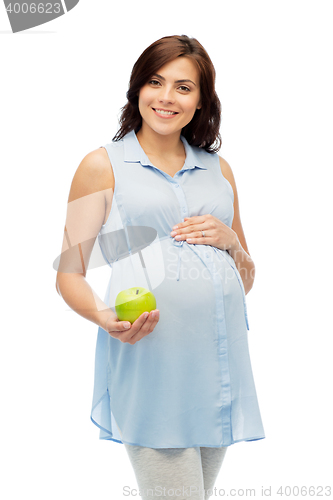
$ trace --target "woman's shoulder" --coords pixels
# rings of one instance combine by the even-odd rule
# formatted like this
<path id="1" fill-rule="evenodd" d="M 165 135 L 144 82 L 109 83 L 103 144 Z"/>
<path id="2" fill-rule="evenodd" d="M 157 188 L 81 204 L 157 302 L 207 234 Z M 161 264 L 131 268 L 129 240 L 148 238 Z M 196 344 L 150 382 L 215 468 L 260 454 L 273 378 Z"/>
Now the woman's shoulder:
<path id="1" fill-rule="evenodd" d="M 221 172 L 224 178 L 228 181 L 232 188 L 234 196 L 234 200 L 236 198 L 237 194 L 237 190 L 234 175 L 230 165 L 229 164 L 224 158 L 219 155 L 218 155 Z"/>
<path id="2" fill-rule="evenodd" d="M 224 176 L 228 176 L 232 175 L 232 170 L 229 164 L 222 156 L 218 155 L 220 166 L 222 172 Z"/>
<path id="3" fill-rule="evenodd" d="M 111 163 L 107 152 L 104 147 L 100 147 L 86 154 L 77 168 L 73 178 L 70 193 L 70 197 L 69 202 L 87 195 L 110 189 L 114 190 L 114 177 Z"/>

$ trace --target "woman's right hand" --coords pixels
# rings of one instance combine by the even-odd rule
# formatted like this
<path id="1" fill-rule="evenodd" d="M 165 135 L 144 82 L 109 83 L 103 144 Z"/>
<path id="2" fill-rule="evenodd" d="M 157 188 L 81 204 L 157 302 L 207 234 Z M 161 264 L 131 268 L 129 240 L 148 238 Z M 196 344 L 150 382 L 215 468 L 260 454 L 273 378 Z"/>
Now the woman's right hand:
<path id="1" fill-rule="evenodd" d="M 132 324 L 130 328 L 125 329 L 124 326 L 127 321 L 120 321 L 116 315 L 112 316 L 108 319 L 106 323 L 105 330 L 113 337 L 125 343 L 133 345 L 147 335 L 151 333 L 154 329 L 156 325 L 159 320 L 159 310 L 157 309 L 150 312 L 147 318 L 144 317 L 146 313 L 142 313 L 136 321 Z"/>

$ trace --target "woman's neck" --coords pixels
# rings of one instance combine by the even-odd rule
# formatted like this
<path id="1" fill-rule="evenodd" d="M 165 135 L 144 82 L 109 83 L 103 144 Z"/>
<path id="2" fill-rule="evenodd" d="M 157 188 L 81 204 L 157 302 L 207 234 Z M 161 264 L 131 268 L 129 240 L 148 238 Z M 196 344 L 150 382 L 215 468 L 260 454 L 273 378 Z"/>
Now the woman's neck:
<path id="1" fill-rule="evenodd" d="M 141 129 L 137 132 L 136 136 L 141 146 L 147 155 L 148 156 L 161 157 L 165 158 L 178 156 L 182 156 L 185 152 L 184 146 L 180 138 L 180 131 L 173 134 L 163 135 L 159 134 L 152 130 L 145 130 L 142 126 Z"/>

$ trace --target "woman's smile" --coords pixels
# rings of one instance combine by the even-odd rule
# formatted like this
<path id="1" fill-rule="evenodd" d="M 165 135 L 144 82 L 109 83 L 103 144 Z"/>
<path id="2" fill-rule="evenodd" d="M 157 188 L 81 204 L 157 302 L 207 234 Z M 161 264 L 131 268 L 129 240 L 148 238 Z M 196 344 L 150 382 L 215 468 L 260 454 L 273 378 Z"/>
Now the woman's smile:
<path id="1" fill-rule="evenodd" d="M 156 115 L 161 117 L 162 118 L 171 118 L 177 115 L 179 113 L 177 112 L 176 112 L 165 110 L 158 108 L 152 108 Z"/>

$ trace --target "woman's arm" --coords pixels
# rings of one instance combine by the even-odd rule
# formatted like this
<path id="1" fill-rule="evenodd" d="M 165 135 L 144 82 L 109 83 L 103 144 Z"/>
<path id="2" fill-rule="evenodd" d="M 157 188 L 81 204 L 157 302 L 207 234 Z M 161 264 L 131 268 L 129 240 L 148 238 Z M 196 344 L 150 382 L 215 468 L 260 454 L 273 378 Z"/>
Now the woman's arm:
<path id="1" fill-rule="evenodd" d="M 221 170 L 223 175 L 230 183 L 233 189 L 234 195 L 234 216 L 232 226 L 232 230 L 237 234 L 237 240 L 235 246 L 228 250 L 229 253 L 234 260 L 237 268 L 241 276 L 246 294 L 252 289 L 255 276 L 255 265 L 249 253 L 245 237 L 240 218 L 238 195 L 235 181 L 231 167 L 222 157 L 219 157 Z"/>
<path id="2" fill-rule="evenodd" d="M 255 276 L 255 266 L 253 261 L 249 254 L 245 251 L 240 242 L 238 240 L 238 245 L 236 248 L 227 250 L 234 260 L 237 268 L 241 276 L 243 282 L 245 293 L 246 295 L 250 291 L 253 285 L 254 280 Z"/>
<path id="3" fill-rule="evenodd" d="M 106 151 L 101 148 L 88 154 L 79 165 L 73 179 L 68 200 L 66 220 L 62 251 L 56 281 L 56 289 L 65 302 L 76 312 L 86 319 L 104 328 L 107 320 L 111 315 L 117 316 L 96 294 L 85 279 L 92 250 L 97 236 L 104 221 L 105 217 L 107 198 L 112 198 L 114 186 L 113 176 L 110 172 L 110 164 L 106 156 Z"/>
<path id="4" fill-rule="evenodd" d="M 107 320 L 112 315 L 116 321 L 117 316 L 96 294 L 83 276 L 79 274 L 70 273 L 62 274 L 61 272 L 57 279 L 57 289 L 59 294 L 69 306 L 72 309 L 78 314 L 88 320 L 105 329 Z"/>

